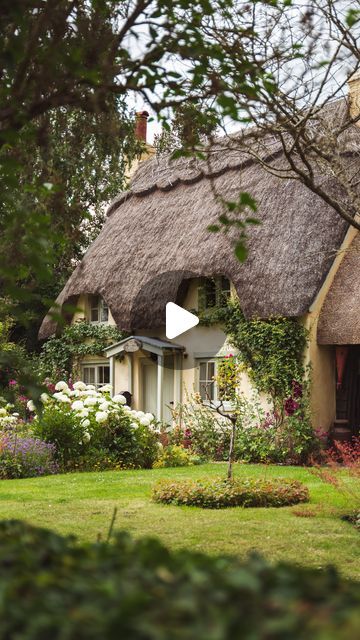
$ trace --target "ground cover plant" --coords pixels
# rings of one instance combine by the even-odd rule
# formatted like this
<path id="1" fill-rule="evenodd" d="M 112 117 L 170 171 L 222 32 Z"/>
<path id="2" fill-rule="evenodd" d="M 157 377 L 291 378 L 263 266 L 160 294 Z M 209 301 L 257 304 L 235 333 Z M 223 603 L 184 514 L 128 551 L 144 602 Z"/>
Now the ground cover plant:
<path id="1" fill-rule="evenodd" d="M 2 592 L 0 607 L 0 638 L 20 637 L 24 640 L 46 638 L 74 640 L 123 637 L 146 640 L 163 640 L 168 638 L 209 640 L 244 639 L 253 640 L 327 638 L 342 640 L 355 637 L 360 624 L 360 585 L 341 580 L 334 570 L 322 571 L 307 570 L 285 565 L 272 566 L 258 556 L 243 562 L 227 557 L 214 558 L 188 551 L 172 552 L 156 540 L 142 539 L 135 541 L 125 533 L 116 534 L 111 543 L 78 544 L 74 540 L 15 521 L 0 523 L 0 584 Z"/>
<path id="2" fill-rule="evenodd" d="M 189 480 L 181 481 L 164 480 L 155 485 L 153 492 L 153 499 L 158 503 L 193 506 L 207 508 L 219 508 L 240 506 L 245 507 L 279 507 L 297 504 L 303 502 L 309 502 L 309 490 L 298 481 L 281 478 L 273 479 L 246 479 L 226 480 L 222 479 L 193 481 Z"/>
<path id="3" fill-rule="evenodd" d="M 335 564 L 344 576 L 360 580 L 359 559 L 359 533 L 353 525 L 340 518 L 349 512 L 346 497 L 310 473 L 308 468 L 253 465 L 234 463 L 234 478 L 276 478 L 280 476 L 292 480 L 298 480 L 309 488 L 311 502 L 282 508 L 254 508 L 200 509 L 193 507 L 165 505 L 152 502 L 151 497 L 154 484 L 161 479 L 177 480 L 225 477 L 226 463 L 215 463 L 188 467 L 73 473 L 18 480 L 1 480 L 0 485 L 0 507 L 2 519 L 23 519 L 35 525 L 48 527 L 62 534 L 77 534 L 81 540 L 92 542 L 100 538 L 105 539 L 114 508 L 118 511 L 114 529 L 126 529 L 137 538 L 149 534 L 155 536 L 168 546 L 175 549 L 184 548 L 216 555 L 223 553 L 244 558 L 254 548 L 272 562 L 284 561 L 317 568 Z"/>

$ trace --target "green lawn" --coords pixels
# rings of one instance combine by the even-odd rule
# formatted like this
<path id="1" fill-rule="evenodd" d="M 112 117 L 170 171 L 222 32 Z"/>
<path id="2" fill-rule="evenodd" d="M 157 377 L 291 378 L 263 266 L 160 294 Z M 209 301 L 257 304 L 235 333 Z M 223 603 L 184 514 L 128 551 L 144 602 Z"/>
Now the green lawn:
<path id="1" fill-rule="evenodd" d="M 353 526 L 341 520 L 339 516 L 347 511 L 345 498 L 313 476 L 305 468 L 252 465 L 236 465 L 235 476 L 258 476 L 262 474 L 299 479 L 308 485 L 311 496 L 311 503 L 277 509 L 233 508 L 221 510 L 202 510 L 195 507 L 179 507 L 154 504 L 151 500 L 151 489 L 155 481 L 163 477 L 204 477 L 225 475 L 226 464 L 210 464 L 188 468 L 73 474 L 33 479 L 0 481 L 0 506 L 2 519 L 20 518 L 37 525 L 50 528 L 64 534 L 73 533 L 86 540 L 93 541 L 99 535 L 106 537 L 114 506 L 118 509 L 116 528 L 129 530 L 134 536 L 147 535 L 157 536 L 171 547 L 185 547 L 214 554 L 225 553 L 243 556 L 255 549 L 271 560 L 284 560 L 315 567 L 322 567 L 335 563 L 344 576 L 360 579 L 360 534 Z"/>

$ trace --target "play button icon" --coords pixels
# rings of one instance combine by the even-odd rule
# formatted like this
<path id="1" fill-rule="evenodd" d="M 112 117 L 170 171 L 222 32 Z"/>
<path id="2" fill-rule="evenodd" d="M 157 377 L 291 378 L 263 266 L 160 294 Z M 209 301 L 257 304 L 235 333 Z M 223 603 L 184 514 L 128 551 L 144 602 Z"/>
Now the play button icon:
<path id="1" fill-rule="evenodd" d="M 199 318 L 193 314 L 174 303 L 170 302 L 166 304 L 166 337 L 169 339 L 173 339 L 199 324 Z"/>

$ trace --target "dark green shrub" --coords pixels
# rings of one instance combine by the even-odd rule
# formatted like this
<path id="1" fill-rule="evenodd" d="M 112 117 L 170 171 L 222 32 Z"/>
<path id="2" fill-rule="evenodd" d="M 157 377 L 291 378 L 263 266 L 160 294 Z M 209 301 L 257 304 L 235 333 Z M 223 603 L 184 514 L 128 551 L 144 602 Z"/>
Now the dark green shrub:
<path id="1" fill-rule="evenodd" d="M 54 444 L 56 448 L 56 458 L 63 467 L 69 467 L 72 461 L 82 454 L 84 450 L 83 438 L 84 430 L 81 424 L 81 419 L 76 416 L 74 412 L 63 411 L 52 406 L 45 407 L 41 415 L 33 421 L 33 432 L 43 441 Z"/>
<path id="2" fill-rule="evenodd" d="M 74 538 L 64 538 L 54 533 L 13 521 L 0 523 L 0 640 L 50 640 L 195 640 L 349 640 L 357 638 L 360 625 L 360 584 L 342 580 L 334 569 L 319 571 L 284 565 L 272 566 L 255 556 L 244 562 L 228 557 L 211 557 L 186 551 L 169 552 L 159 541 L 144 539 L 135 541 L 123 533 L 117 535 L 112 543 L 78 544 Z"/>
<path id="3" fill-rule="evenodd" d="M 221 479 L 200 481 L 184 480 L 176 481 L 162 480 L 153 489 L 153 499 L 157 502 L 168 504 L 196 506 L 206 508 L 219 508 L 240 506 L 247 507 L 279 507 L 309 501 L 309 495 L 308 488 L 297 481 L 278 478 L 270 480 L 262 479 L 235 479 L 230 481 Z"/>

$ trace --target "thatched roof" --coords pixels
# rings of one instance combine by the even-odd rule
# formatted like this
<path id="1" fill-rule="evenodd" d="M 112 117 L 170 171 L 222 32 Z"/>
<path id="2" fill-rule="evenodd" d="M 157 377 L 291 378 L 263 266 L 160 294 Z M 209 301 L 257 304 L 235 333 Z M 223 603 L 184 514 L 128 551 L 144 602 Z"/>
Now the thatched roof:
<path id="1" fill-rule="evenodd" d="M 237 150 L 234 136 L 234 149 L 225 149 L 221 141 L 212 149 L 207 161 L 182 158 L 172 161 L 168 157 L 154 158 L 141 164 L 133 179 L 129 192 L 121 194 L 110 206 L 107 219 L 101 231 L 70 278 L 57 300 L 61 305 L 83 293 L 100 294 L 109 306 L 120 329 L 131 331 L 164 326 L 166 301 L 175 301 L 182 280 L 196 276 L 224 275 L 231 279 L 237 290 L 245 316 L 267 317 L 271 315 L 300 316 L 308 309 L 323 281 L 345 234 L 347 226 L 331 208 L 296 180 L 282 180 L 266 171 L 247 154 Z M 258 206 L 257 216 L 262 222 L 261 226 L 248 228 L 249 258 L 241 265 L 234 256 L 231 234 L 212 234 L 206 229 L 223 211 L 213 192 L 213 188 L 227 200 L 236 199 L 241 191 L 247 191 L 256 199 Z M 266 152 L 274 163 L 282 163 L 281 151 L 277 143 L 269 139 Z M 40 337 L 45 338 L 55 331 L 55 324 L 46 317 L 40 331 Z"/>
<path id="2" fill-rule="evenodd" d="M 350 246 L 335 276 L 334 280 L 325 300 L 320 316 L 318 326 L 318 343 L 323 344 L 360 344 L 360 235 L 357 235 Z"/>

